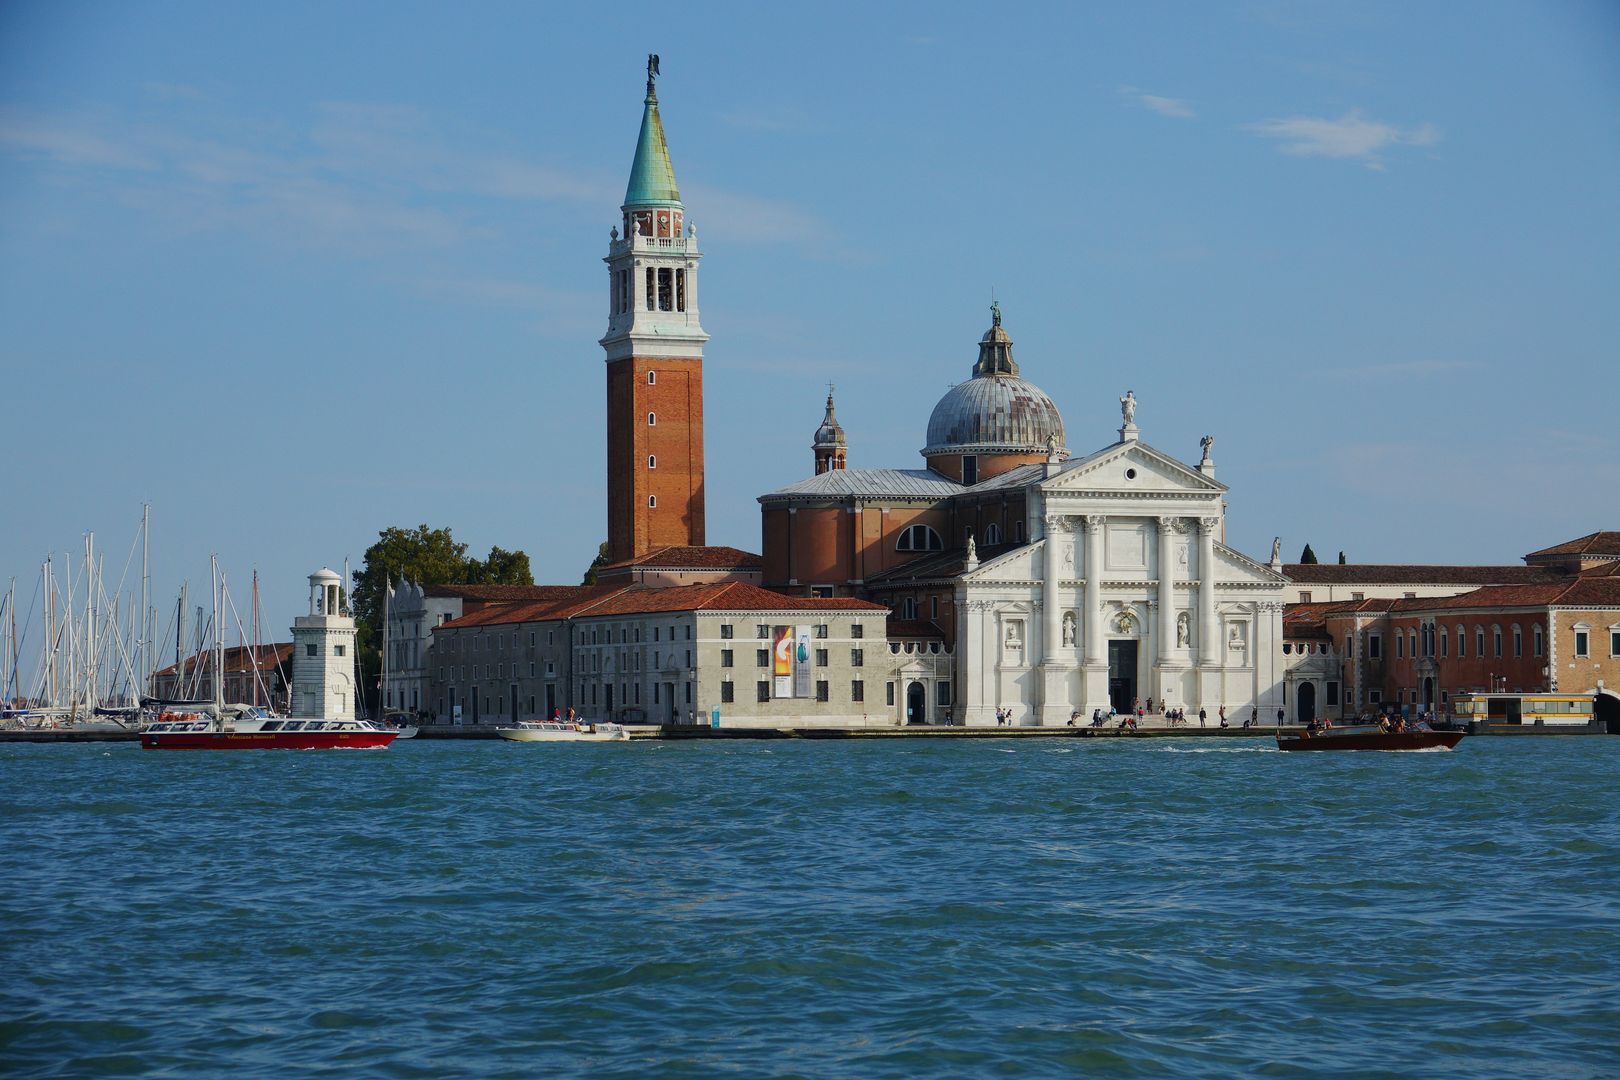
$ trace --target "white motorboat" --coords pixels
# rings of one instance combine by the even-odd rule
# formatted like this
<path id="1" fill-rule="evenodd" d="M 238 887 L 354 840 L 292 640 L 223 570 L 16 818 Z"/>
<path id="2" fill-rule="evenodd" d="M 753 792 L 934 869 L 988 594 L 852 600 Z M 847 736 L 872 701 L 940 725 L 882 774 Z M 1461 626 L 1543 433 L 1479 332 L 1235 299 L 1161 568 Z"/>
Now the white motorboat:
<path id="1" fill-rule="evenodd" d="M 622 725 L 607 723 L 597 724 L 547 720 L 543 721 L 523 721 L 512 726 L 495 728 L 497 735 L 504 739 L 521 742 L 537 742 L 560 741 L 591 742 L 628 741 L 628 733 Z"/>

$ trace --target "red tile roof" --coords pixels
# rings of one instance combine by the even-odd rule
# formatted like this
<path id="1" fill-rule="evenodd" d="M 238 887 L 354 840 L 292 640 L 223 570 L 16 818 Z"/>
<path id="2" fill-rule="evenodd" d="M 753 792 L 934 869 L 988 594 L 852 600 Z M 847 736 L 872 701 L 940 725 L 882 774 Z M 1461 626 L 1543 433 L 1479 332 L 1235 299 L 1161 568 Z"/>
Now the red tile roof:
<path id="1" fill-rule="evenodd" d="M 1567 607 L 1601 607 L 1620 606 L 1620 577 L 1566 578 L 1560 584 L 1487 587 L 1448 597 L 1409 598 L 1398 601 L 1392 609 L 1404 612 L 1420 612 L 1434 610 L 1466 610 L 1489 608 L 1560 606 Z"/>
<path id="2" fill-rule="evenodd" d="M 1525 555 L 1526 559 L 1542 556 L 1575 555 L 1620 556 L 1620 531 L 1600 531 Z"/>
<path id="3" fill-rule="evenodd" d="M 563 595 L 566 591 L 580 588 L 580 586 L 548 585 L 492 585 L 437 584 L 423 586 L 424 595 L 434 597 L 458 597 L 463 599 L 504 602 L 537 601 L 549 600 Z"/>
<path id="4" fill-rule="evenodd" d="M 268 671 L 289 661 L 294 650 L 293 642 L 258 645 L 257 662 L 259 670 Z M 224 670 L 227 674 L 238 671 L 253 670 L 254 648 L 250 646 L 237 646 L 224 649 Z M 181 664 L 172 664 L 156 672 L 155 677 L 174 676 L 182 665 L 188 674 L 200 665 L 205 670 L 212 670 L 214 652 L 208 651 L 185 658 Z"/>
<path id="5" fill-rule="evenodd" d="M 578 595 L 569 598 L 529 604 L 505 604 L 488 607 L 442 624 L 441 628 L 459 629 L 488 625 L 506 625 L 559 619 L 688 611 L 790 611 L 811 613 L 832 611 L 888 613 L 886 606 L 852 598 L 814 598 L 787 596 L 740 581 L 664 588 L 637 586 L 590 586 L 572 587 Z"/>
<path id="6" fill-rule="evenodd" d="M 686 545 L 660 548 L 633 559 L 611 564 L 603 569 L 625 568 L 682 570 L 687 569 L 761 569 L 764 561 L 760 555 L 727 546 L 700 546 Z"/>
<path id="7" fill-rule="evenodd" d="M 1294 582 L 1300 584 L 1352 585 L 1356 584 L 1383 585 L 1432 584 L 1443 585 L 1487 585 L 1528 584 L 1557 581 L 1567 576 L 1552 568 L 1513 565 L 1503 566 L 1393 565 L 1379 564 L 1285 564 L 1283 573 Z"/>

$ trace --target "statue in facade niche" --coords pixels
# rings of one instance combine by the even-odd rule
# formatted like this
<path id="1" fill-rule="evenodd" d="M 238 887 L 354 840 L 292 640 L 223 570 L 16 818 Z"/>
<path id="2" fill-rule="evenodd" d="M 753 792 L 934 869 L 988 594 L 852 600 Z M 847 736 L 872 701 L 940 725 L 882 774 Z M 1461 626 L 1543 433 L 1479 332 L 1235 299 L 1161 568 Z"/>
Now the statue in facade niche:
<path id="1" fill-rule="evenodd" d="M 1137 404 L 1133 390 L 1128 390 L 1126 395 L 1120 399 L 1124 424 L 1128 426 L 1134 424 L 1134 416 Z"/>
<path id="2" fill-rule="evenodd" d="M 1120 633 L 1130 633 L 1134 625 L 1134 621 L 1131 612 L 1127 611 L 1123 611 L 1120 615 L 1118 621 L 1118 625 Z"/>
<path id="3" fill-rule="evenodd" d="M 1073 612 L 1066 612 L 1063 618 L 1062 631 L 1062 641 L 1065 646 L 1074 646 L 1076 639 L 1076 620 Z"/>
<path id="4" fill-rule="evenodd" d="M 1187 613 L 1183 612 L 1178 616 L 1176 628 L 1176 642 L 1178 647 L 1185 647 L 1189 646 L 1190 630 L 1190 621 Z"/>

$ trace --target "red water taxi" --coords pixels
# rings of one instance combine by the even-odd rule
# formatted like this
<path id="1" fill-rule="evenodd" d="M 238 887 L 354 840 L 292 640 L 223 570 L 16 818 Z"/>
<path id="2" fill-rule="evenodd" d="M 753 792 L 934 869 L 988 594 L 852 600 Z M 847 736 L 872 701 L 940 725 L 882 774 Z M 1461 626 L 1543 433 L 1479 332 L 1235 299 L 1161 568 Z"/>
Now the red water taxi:
<path id="1" fill-rule="evenodd" d="M 365 720 L 333 720 L 272 717 L 266 710 L 252 706 L 235 707 L 224 706 L 217 720 L 210 707 L 198 712 L 160 714 L 159 720 L 140 731 L 142 749 L 218 750 L 267 749 L 383 749 L 400 736 L 400 731 Z"/>

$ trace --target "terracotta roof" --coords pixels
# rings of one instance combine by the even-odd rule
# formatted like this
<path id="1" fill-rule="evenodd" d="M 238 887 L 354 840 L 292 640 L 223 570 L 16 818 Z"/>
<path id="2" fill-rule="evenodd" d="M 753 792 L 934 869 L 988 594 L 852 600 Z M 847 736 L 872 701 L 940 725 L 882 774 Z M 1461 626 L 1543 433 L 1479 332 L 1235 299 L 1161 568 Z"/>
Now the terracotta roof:
<path id="1" fill-rule="evenodd" d="M 575 618 L 687 611 L 864 611 L 888 613 L 887 606 L 852 598 L 814 598 L 787 596 L 739 581 L 664 588 L 637 586 L 574 586 L 575 597 L 527 604 L 507 604 L 492 606 L 442 624 L 437 629 L 457 629 Z"/>
<path id="2" fill-rule="evenodd" d="M 602 569 L 629 567 L 678 570 L 687 569 L 757 569 L 763 567 L 763 558 L 759 555 L 728 546 L 669 546 L 655 550 L 636 558 L 612 564 Z"/>
<path id="3" fill-rule="evenodd" d="M 1600 531 L 1525 555 L 1526 559 L 1541 556 L 1568 555 L 1591 555 L 1620 557 L 1620 531 Z"/>
<path id="4" fill-rule="evenodd" d="M 1564 580 L 1567 576 L 1551 568 L 1514 565 L 1498 566 L 1402 565 L 1370 564 L 1296 564 L 1284 564 L 1283 573 L 1297 584 L 1368 585 L 1405 585 L 1410 584 L 1479 585 L 1531 584 Z"/>
<path id="5" fill-rule="evenodd" d="M 785 610 L 811 612 L 823 611 L 888 612 L 887 606 L 850 597 L 818 598 L 789 596 L 743 582 L 730 582 L 663 588 L 639 587 L 625 590 L 579 611 L 577 616 L 588 617 L 696 610 L 711 611 L 736 611 Z"/>
<path id="6" fill-rule="evenodd" d="M 293 642 L 258 645 L 257 662 L 260 671 L 267 671 L 286 663 L 291 657 L 294 650 Z M 252 670 L 255 651 L 252 646 L 227 647 L 224 651 L 224 669 L 227 674 L 238 671 Z M 187 673 L 192 672 L 199 664 L 205 670 L 212 670 L 214 653 L 210 650 L 185 658 L 182 663 Z M 172 664 L 154 673 L 159 677 L 175 675 L 181 664 Z"/>
<path id="7" fill-rule="evenodd" d="M 1491 608 L 1560 606 L 1569 607 L 1603 607 L 1620 606 L 1620 576 L 1567 578 L 1555 584 L 1488 587 L 1448 597 L 1407 598 L 1396 602 L 1392 609 L 1405 612 L 1418 612 L 1436 610 L 1467 610 Z"/>
<path id="8" fill-rule="evenodd" d="M 543 585 L 499 585 L 436 584 L 422 586 L 425 597 L 458 597 L 463 599 L 507 602 L 548 600 L 562 595 L 562 591 L 576 589 L 581 586 Z"/>

